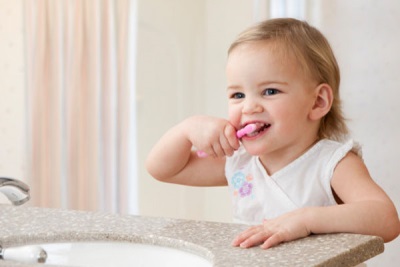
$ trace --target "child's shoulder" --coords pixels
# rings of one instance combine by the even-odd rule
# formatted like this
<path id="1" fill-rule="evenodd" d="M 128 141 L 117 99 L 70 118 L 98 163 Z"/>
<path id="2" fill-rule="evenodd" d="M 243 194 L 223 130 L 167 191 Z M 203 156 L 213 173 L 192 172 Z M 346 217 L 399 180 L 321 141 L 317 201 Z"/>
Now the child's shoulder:
<path id="1" fill-rule="evenodd" d="M 345 141 L 341 142 L 329 139 L 323 139 L 316 144 L 321 146 L 320 150 L 326 153 L 330 153 L 332 154 L 332 158 L 342 158 L 347 155 L 350 151 L 352 152 L 361 158 L 362 158 L 362 153 L 360 144 L 352 139 L 348 139 Z"/>

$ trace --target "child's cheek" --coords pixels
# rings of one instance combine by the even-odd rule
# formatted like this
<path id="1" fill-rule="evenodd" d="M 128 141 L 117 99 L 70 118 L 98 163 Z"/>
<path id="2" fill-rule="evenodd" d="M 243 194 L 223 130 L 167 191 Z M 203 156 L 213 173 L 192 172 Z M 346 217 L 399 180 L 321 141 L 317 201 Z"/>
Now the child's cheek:
<path id="1" fill-rule="evenodd" d="M 236 109 L 233 107 L 229 107 L 228 114 L 230 123 L 237 128 L 239 128 L 241 124 L 241 113 L 239 109 L 237 107 Z"/>

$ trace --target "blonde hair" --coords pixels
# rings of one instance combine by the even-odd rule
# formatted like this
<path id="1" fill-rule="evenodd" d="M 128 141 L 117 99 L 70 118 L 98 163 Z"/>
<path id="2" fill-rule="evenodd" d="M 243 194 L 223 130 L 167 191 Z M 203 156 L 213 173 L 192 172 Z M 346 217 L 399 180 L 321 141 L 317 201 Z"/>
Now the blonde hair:
<path id="1" fill-rule="evenodd" d="M 319 138 L 327 138 L 340 141 L 344 139 L 348 133 L 348 128 L 347 128 L 341 107 L 341 102 L 339 94 L 340 74 L 338 65 L 332 50 L 327 40 L 320 31 L 310 25 L 306 22 L 297 20 L 292 18 L 278 18 L 264 21 L 249 28 L 240 34 L 236 40 L 231 45 L 228 51 L 228 55 L 238 46 L 247 42 L 269 40 L 276 42 L 277 46 L 287 50 L 286 51 L 295 55 L 304 71 L 317 81 L 319 84 L 325 83 L 332 87 L 334 97 L 331 109 L 321 120 L 318 135 Z"/>

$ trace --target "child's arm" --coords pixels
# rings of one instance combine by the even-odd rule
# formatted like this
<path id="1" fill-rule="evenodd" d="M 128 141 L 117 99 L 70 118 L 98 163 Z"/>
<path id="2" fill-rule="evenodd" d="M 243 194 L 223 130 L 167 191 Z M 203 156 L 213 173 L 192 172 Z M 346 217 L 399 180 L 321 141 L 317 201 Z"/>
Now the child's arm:
<path id="1" fill-rule="evenodd" d="M 241 234 L 233 241 L 233 246 L 249 247 L 260 244 L 262 248 L 268 248 L 285 241 L 290 241 L 307 236 L 312 233 L 318 234 L 325 233 L 334 233 L 345 232 L 379 236 L 383 238 L 386 243 L 398 237 L 400 230 L 400 224 L 398 215 L 395 206 L 382 189 L 373 181 L 361 159 L 353 153 L 349 153 L 336 167 L 331 183 L 332 188 L 343 203 L 339 205 L 326 207 L 309 207 L 300 209 L 283 215 L 275 219 L 266 221 L 261 225 L 252 227 Z"/>
<path id="2" fill-rule="evenodd" d="M 165 133 L 152 149 L 146 161 L 146 167 L 149 173 L 155 178 L 161 181 L 187 185 L 201 186 L 226 185 L 226 181 L 224 172 L 225 160 L 225 156 L 231 156 L 233 152 L 239 148 L 239 141 L 236 135 L 236 129 L 226 120 L 218 118 L 206 116 L 194 116 L 187 119 L 175 126 Z M 204 158 L 199 158 L 194 151 L 192 151 L 193 146 L 207 153 L 208 157 Z"/>

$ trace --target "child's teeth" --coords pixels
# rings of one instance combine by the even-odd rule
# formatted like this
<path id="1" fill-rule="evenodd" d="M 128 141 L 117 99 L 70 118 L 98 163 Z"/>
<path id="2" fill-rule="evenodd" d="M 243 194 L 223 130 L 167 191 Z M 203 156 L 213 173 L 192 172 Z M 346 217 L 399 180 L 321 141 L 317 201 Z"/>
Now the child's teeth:
<path id="1" fill-rule="evenodd" d="M 248 133 L 247 136 L 251 137 L 256 135 L 260 132 L 256 131 L 253 131 L 255 132 Z"/>

